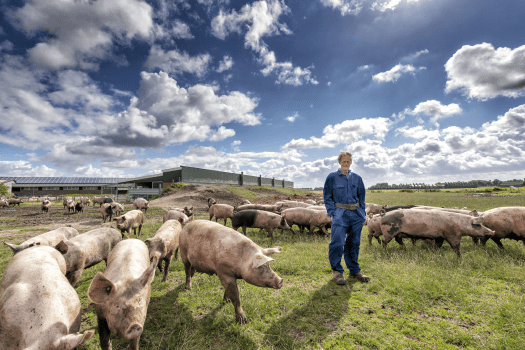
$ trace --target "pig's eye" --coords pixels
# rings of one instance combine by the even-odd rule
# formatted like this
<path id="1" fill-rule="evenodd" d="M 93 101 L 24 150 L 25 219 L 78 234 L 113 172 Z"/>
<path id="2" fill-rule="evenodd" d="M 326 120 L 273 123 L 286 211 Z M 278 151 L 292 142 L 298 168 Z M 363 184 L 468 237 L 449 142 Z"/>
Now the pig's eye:
<path id="1" fill-rule="evenodd" d="M 111 291 L 111 287 L 107 287 L 106 289 L 106 293 L 109 294 Z"/>

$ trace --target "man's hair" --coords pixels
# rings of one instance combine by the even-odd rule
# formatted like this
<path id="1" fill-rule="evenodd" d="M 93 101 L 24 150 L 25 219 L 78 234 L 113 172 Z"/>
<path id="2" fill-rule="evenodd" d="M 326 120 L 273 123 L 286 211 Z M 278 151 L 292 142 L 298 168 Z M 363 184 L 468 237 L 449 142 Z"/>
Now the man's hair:
<path id="1" fill-rule="evenodd" d="M 342 157 L 344 156 L 348 156 L 350 157 L 350 161 L 352 164 L 352 154 L 349 152 L 341 152 L 339 156 L 338 157 L 338 163 L 340 163 Z"/>

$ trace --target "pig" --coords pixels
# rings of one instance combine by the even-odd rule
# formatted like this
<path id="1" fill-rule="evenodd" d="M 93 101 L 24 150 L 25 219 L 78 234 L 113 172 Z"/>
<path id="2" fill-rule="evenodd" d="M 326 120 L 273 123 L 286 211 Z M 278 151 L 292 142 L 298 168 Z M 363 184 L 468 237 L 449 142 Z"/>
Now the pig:
<path id="1" fill-rule="evenodd" d="M 185 206 L 184 208 L 169 208 L 170 212 L 171 210 L 178 211 L 185 214 L 188 218 L 192 217 L 194 215 L 193 213 L 194 207 L 189 207 Z"/>
<path id="2" fill-rule="evenodd" d="M 212 205 L 217 203 L 215 199 L 210 197 L 210 198 L 207 199 L 208 207 L 209 210 Z"/>
<path id="3" fill-rule="evenodd" d="M 105 201 L 106 197 L 93 197 L 92 202 L 94 207 L 95 204 L 99 204 L 101 207 L 104 203 L 104 199 Z"/>
<path id="4" fill-rule="evenodd" d="M 72 199 L 70 199 L 66 197 L 63 201 L 63 204 L 64 210 L 67 210 L 67 203 Z"/>
<path id="5" fill-rule="evenodd" d="M 308 208 L 291 208 L 282 211 L 281 215 L 286 221 L 290 227 L 294 224 L 296 224 L 299 226 L 305 226 L 309 227 L 309 234 L 312 234 L 316 226 L 328 237 L 328 233 L 326 230 L 326 225 L 331 224 L 332 218 L 328 216 L 327 212 L 319 210 L 312 210 Z M 294 230 L 289 229 L 294 233 Z M 301 227 L 301 234 L 303 230 Z"/>
<path id="6" fill-rule="evenodd" d="M 88 197 L 83 197 L 81 198 L 81 202 L 82 202 L 84 206 L 90 206 L 91 202 L 90 198 Z"/>
<path id="7" fill-rule="evenodd" d="M 120 229 L 122 234 L 129 238 L 131 233 L 131 229 L 133 229 L 134 233 L 137 237 L 140 236 L 141 231 L 144 220 L 144 214 L 139 210 L 131 210 L 123 215 L 113 218 L 114 221 L 117 221 L 117 228 Z M 138 229 L 138 235 L 137 232 L 137 227 Z"/>
<path id="8" fill-rule="evenodd" d="M 283 210 L 291 208 L 306 208 L 312 206 L 312 204 L 302 202 L 292 201 L 280 201 L 282 202 L 277 202 L 274 204 L 278 205 L 282 205 L 282 209 L 280 210 Z"/>
<path id="9" fill-rule="evenodd" d="M 51 202 L 48 200 L 44 200 L 41 205 L 41 209 L 42 213 L 45 212 L 47 213 L 48 212 L 50 207 L 51 207 Z"/>
<path id="10" fill-rule="evenodd" d="M 9 205 L 14 205 L 12 206 L 18 205 L 19 207 L 22 202 L 23 204 L 23 200 L 19 198 L 10 198 L 8 199 L 7 200 Z"/>
<path id="11" fill-rule="evenodd" d="M 72 211 L 75 212 L 75 202 L 73 200 L 69 200 L 66 204 L 66 207 L 69 213 L 70 212 Z"/>
<path id="12" fill-rule="evenodd" d="M 0 199 L 0 206 L 1 208 L 6 207 L 10 206 L 9 205 L 8 201 L 5 199 Z"/>
<path id="13" fill-rule="evenodd" d="M 149 203 L 146 199 L 142 198 L 138 198 L 133 202 L 133 206 L 135 209 L 144 210 L 144 213 L 146 213 L 148 208 L 149 208 Z"/>
<path id="14" fill-rule="evenodd" d="M 323 205 L 313 205 L 309 207 L 308 208 L 308 209 L 315 210 L 317 210 L 326 211 L 326 207 Z"/>
<path id="15" fill-rule="evenodd" d="M 224 219 L 224 225 L 226 226 L 228 218 L 232 218 L 234 214 L 234 207 L 226 204 L 213 204 L 210 208 L 209 210 L 210 220 L 215 216 L 216 223 L 218 219 Z"/>
<path id="16" fill-rule="evenodd" d="M 106 218 L 109 217 L 109 221 L 111 221 L 114 213 L 114 206 L 111 204 L 113 203 L 104 203 L 104 204 L 100 206 L 100 212 L 102 216 L 104 223 L 106 222 Z"/>
<path id="17" fill-rule="evenodd" d="M 177 258 L 179 247 L 179 238 L 182 228 L 182 217 L 177 220 L 167 220 L 157 231 L 153 238 L 148 238 L 145 242 L 149 249 L 149 255 L 151 262 L 155 256 L 158 260 L 158 266 L 160 273 L 164 270 L 164 274 L 162 282 L 166 282 L 169 268 L 173 255 Z M 162 261 L 164 261 L 164 267 L 162 267 Z"/>
<path id="18" fill-rule="evenodd" d="M 54 248 L 43 246 L 25 250 L 12 258 L 5 269 L 0 284 L 0 349 L 44 349 L 71 350 L 94 335 L 94 330 L 88 331 L 83 334 L 78 333 L 81 321 L 81 304 L 77 292 L 69 284 L 64 275 L 66 268 L 64 258 Z"/>
<path id="19" fill-rule="evenodd" d="M 369 230 L 368 239 L 369 245 L 372 245 L 372 240 L 375 236 L 379 244 L 381 244 L 381 241 L 379 237 L 382 236 L 381 227 L 381 215 L 377 214 L 369 214 L 368 217 L 368 232 Z"/>
<path id="20" fill-rule="evenodd" d="M 119 215 L 124 212 L 124 209 L 123 205 L 117 202 L 112 202 L 113 210 L 113 211 L 115 215 Z"/>
<path id="21" fill-rule="evenodd" d="M 460 209 L 448 208 L 437 207 L 429 206 L 417 206 L 413 208 L 415 209 L 422 210 L 434 210 L 432 209 L 438 210 L 463 214 L 465 215 L 478 216 L 478 212 L 476 210 L 472 210 L 472 211 Z"/>
<path id="22" fill-rule="evenodd" d="M 176 210 L 170 210 L 163 215 L 163 223 L 164 223 L 169 220 L 178 220 L 182 223 L 183 228 L 188 222 L 193 221 L 194 217 L 193 214 L 189 219 L 188 216 L 181 212 Z"/>
<path id="23" fill-rule="evenodd" d="M 380 205 L 373 203 L 365 203 L 365 210 L 367 215 L 371 213 L 372 214 L 379 214 L 382 209 L 387 206 Z"/>
<path id="24" fill-rule="evenodd" d="M 204 220 L 197 220 L 188 224 L 182 229 L 179 240 L 179 248 L 186 275 L 186 289 L 191 290 L 191 279 L 196 271 L 211 275 L 217 274 L 225 290 L 223 298 L 224 302 L 232 301 L 234 307 L 237 323 L 246 324 L 248 320 L 241 306 L 238 288 L 236 280 L 240 278 L 253 285 L 261 287 L 267 287 L 279 289 L 283 286 L 283 280 L 269 267 L 269 262 L 275 260 L 267 256 L 281 252 L 281 247 L 263 249 L 247 237 L 232 229 L 221 225 L 217 223 Z"/>
<path id="25" fill-rule="evenodd" d="M 489 238 L 495 242 L 499 248 L 504 248 L 500 240 L 504 238 L 512 239 L 525 242 L 525 207 L 500 207 L 498 208 L 490 209 L 480 214 L 483 219 L 483 225 L 495 231 L 494 235 L 490 237 L 484 237 L 480 238 L 481 244 L 484 246 Z"/>
<path id="26" fill-rule="evenodd" d="M 235 207 L 234 212 L 237 212 L 245 210 L 257 210 L 266 211 L 279 214 L 281 210 L 282 206 L 283 205 L 274 205 L 254 204 L 244 204 L 246 205 L 242 205 Z"/>
<path id="27" fill-rule="evenodd" d="M 36 236 L 32 238 L 25 241 L 19 245 L 16 245 L 5 242 L 2 242 L 6 245 L 12 250 L 13 254 L 16 254 L 28 248 L 36 245 L 49 246 L 53 247 L 61 241 L 70 239 L 79 235 L 78 231 L 76 229 L 69 227 L 61 227 L 56 229 Z"/>
<path id="28" fill-rule="evenodd" d="M 455 251 L 459 258 L 461 257 L 460 248 L 461 236 L 484 237 L 494 235 L 494 231 L 482 225 L 485 220 L 481 217 L 477 217 L 456 213 L 437 210 L 426 210 L 410 209 L 408 210 L 397 210 L 385 213 L 381 219 L 381 229 L 383 236 L 383 247 L 386 251 L 386 246 L 391 239 L 400 234 L 405 234 L 411 238 L 432 239 L 438 241 L 442 241 L 446 240 Z"/>
<path id="29" fill-rule="evenodd" d="M 240 226 L 241 227 L 245 236 L 246 234 L 246 227 L 266 229 L 269 237 L 273 238 L 273 228 L 279 228 L 285 230 L 291 230 L 286 221 L 278 214 L 272 213 L 267 211 L 255 210 L 244 210 L 235 214 L 232 219 L 232 227 L 236 232 Z"/>
<path id="30" fill-rule="evenodd" d="M 112 228 L 104 227 L 91 230 L 65 241 L 61 241 L 54 247 L 65 257 L 66 268 L 66 272 L 65 276 L 73 288 L 81 276 L 84 269 L 91 267 L 106 259 L 111 251 L 122 239 L 122 234 L 117 230 Z"/>
<path id="31" fill-rule="evenodd" d="M 104 199 L 103 203 L 112 203 L 113 201 L 113 199 L 108 197 Z"/>
<path id="32" fill-rule="evenodd" d="M 82 202 L 77 202 L 75 205 L 75 211 L 76 213 L 80 212 L 84 212 L 83 211 L 84 206 Z"/>
<path id="33" fill-rule="evenodd" d="M 248 205 L 252 203 L 248 200 L 246 199 L 245 199 L 239 204 L 242 205 Z"/>
<path id="34" fill-rule="evenodd" d="M 384 209 L 386 213 L 387 212 L 400 209 L 408 209 L 417 207 L 417 205 L 393 205 L 389 206 L 384 206 L 383 211 Z"/>
<path id="35" fill-rule="evenodd" d="M 95 305 L 95 310 L 97 317 L 100 345 L 103 350 L 111 349 L 110 335 L 113 333 L 130 341 L 130 349 L 139 350 L 139 340 L 142 333 L 151 294 L 151 286 L 155 273 L 155 268 L 158 263 L 158 258 L 154 257 L 153 261 L 150 265 L 148 249 L 145 243 L 137 239 L 129 239 L 120 242 L 113 249 L 107 259 L 107 266 L 104 273 L 98 272 L 91 282 L 88 291 L 88 297 Z"/>

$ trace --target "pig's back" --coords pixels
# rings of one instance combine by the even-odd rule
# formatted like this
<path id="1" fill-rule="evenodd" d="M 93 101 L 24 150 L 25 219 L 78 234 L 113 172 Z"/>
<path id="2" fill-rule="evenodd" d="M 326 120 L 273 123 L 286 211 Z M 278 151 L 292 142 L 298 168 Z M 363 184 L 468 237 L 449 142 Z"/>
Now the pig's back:
<path id="1" fill-rule="evenodd" d="M 104 275 L 114 283 L 126 280 L 134 280 L 140 277 L 149 266 L 149 252 L 148 248 L 144 242 L 138 239 L 127 239 L 118 243 L 113 249 L 109 255 L 107 261 L 107 267 L 104 273 Z"/>

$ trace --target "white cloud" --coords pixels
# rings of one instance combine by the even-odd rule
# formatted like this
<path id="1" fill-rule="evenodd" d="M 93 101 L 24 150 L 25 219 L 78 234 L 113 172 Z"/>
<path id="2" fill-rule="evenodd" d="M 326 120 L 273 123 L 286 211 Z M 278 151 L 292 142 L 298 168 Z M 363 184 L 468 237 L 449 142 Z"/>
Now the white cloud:
<path id="1" fill-rule="evenodd" d="M 241 141 L 240 140 L 236 140 L 232 142 L 231 145 L 232 146 L 236 146 L 241 144 Z"/>
<path id="2" fill-rule="evenodd" d="M 454 103 L 447 105 L 442 105 L 440 101 L 434 100 L 428 100 L 420 103 L 412 110 L 407 109 L 405 113 L 412 115 L 417 115 L 422 114 L 426 116 L 432 116 L 431 122 L 437 122 L 437 120 L 455 115 L 461 114 L 463 112 L 461 108 L 458 104 Z"/>
<path id="3" fill-rule="evenodd" d="M 509 48 L 503 47 L 496 49 L 489 42 L 476 45 L 466 45 L 461 48 L 449 59 L 445 65 L 448 78 L 445 91 L 450 92 L 454 90 L 460 90 L 465 96 L 481 100 L 485 100 L 501 96 L 518 98 L 525 95 L 525 45 L 517 48 L 513 50 Z"/>
<path id="4" fill-rule="evenodd" d="M 320 138 L 313 136 L 308 140 L 304 139 L 294 139 L 283 146 L 283 149 L 302 149 L 311 148 L 334 147 L 339 144 L 350 144 L 357 141 L 366 136 L 372 135 L 379 139 L 383 139 L 392 124 L 391 120 L 387 118 L 361 118 L 363 119 L 347 120 L 334 126 L 330 125 L 326 126 L 323 131 L 323 136 Z"/>
<path id="5" fill-rule="evenodd" d="M 329 82 L 328 81 L 327 86 L 331 86 L 331 84 L 333 83 Z"/>
<path id="6" fill-rule="evenodd" d="M 0 174 L 4 174 L 8 176 L 57 176 L 58 171 L 50 168 L 45 165 L 37 166 L 32 165 L 30 162 L 21 160 L 22 161 L 0 161 Z"/>
<path id="7" fill-rule="evenodd" d="M 3 51 L 10 51 L 12 50 L 14 46 L 13 43 L 8 40 L 4 40 L 1 44 L 0 42 L 0 52 Z"/>
<path id="8" fill-rule="evenodd" d="M 415 74 L 416 70 L 415 66 L 409 65 L 404 65 L 398 64 L 388 71 L 382 72 L 377 74 L 373 76 L 373 80 L 380 83 L 387 82 L 396 82 L 400 78 L 403 73 Z"/>
<path id="9" fill-rule="evenodd" d="M 299 115 L 300 114 L 296 111 L 295 113 L 294 111 L 294 114 L 285 118 L 286 120 L 290 122 L 294 122 L 295 120 Z"/>
<path id="10" fill-rule="evenodd" d="M 358 67 L 359 72 L 360 71 L 364 70 L 368 70 L 370 68 L 369 65 L 365 65 Z"/>
<path id="11" fill-rule="evenodd" d="M 231 69 L 233 65 L 233 60 L 231 56 L 227 55 L 226 54 L 223 58 L 223 59 L 219 64 L 219 66 L 216 71 L 220 73 L 227 70 Z"/>
<path id="12" fill-rule="evenodd" d="M 417 138 L 415 139 L 428 138 L 437 138 L 441 135 L 440 134 L 439 130 L 426 130 L 421 126 L 412 127 L 412 128 L 406 126 L 396 129 L 396 132 L 399 133 L 403 134 L 404 137 Z"/>
<path id="13" fill-rule="evenodd" d="M 177 19 L 176 19 L 173 24 L 172 31 L 174 38 L 181 39 L 193 39 L 194 37 L 191 33 L 189 26 L 185 23 Z"/>
<path id="14" fill-rule="evenodd" d="M 151 48 L 149 55 L 145 64 L 146 67 L 152 69 L 158 68 L 163 71 L 173 74 L 190 73 L 200 77 L 207 73 L 209 65 L 211 61 L 211 56 L 208 54 L 201 54 L 197 56 L 191 56 L 185 52 L 181 52 L 176 49 L 175 50 L 165 51 L 160 47 L 154 44 Z"/>
<path id="15" fill-rule="evenodd" d="M 383 12 L 384 12 L 388 10 L 395 10 L 403 0 L 379 0 L 381 1 L 376 1 L 372 4 L 371 9 L 376 10 Z M 420 0 L 406 0 L 407 3 L 412 3 L 417 2 Z"/>
<path id="16" fill-rule="evenodd" d="M 342 17 L 348 14 L 355 15 L 359 14 L 363 7 L 364 1 L 354 0 L 321 0 L 321 3 L 326 7 L 330 7 L 335 10 L 340 10 Z"/>
<path id="17" fill-rule="evenodd" d="M 98 62 L 103 59 L 111 58 L 114 41 L 128 42 L 134 39 L 148 40 L 151 36 L 153 27 L 152 12 L 152 7 L 143 1 L 133 0 L 100 0 L 95 2 L 50 0 L 35 0 L 25 3 L 23 7 L 7 9 L 7 16 L 16 27 L 32 37 L 43 31 L 52 35 L 28 50 L 29 58 L 35 65 L 52 69 L 71 68 L 77 67 L 94 70 L 98 69 Z"/>
<path id="18" fill-rule="evenodd" d="M 269 36 L 278 35 L 281 33 L 288 34 L 292 33 L 285 24 L 278 21 L 279 15 L 289 13 L 290 9 L 286 6 L 282 0 L 262 0 L 243 6 L 239 12 L 232 10 L 228 14 L 221 9 L 219 13 L 212 21 L 212 32 L 216 37 L 224 40 L 229 34 L 234 33 L 241 34 L 246 27 L 245 40 L 245 46 L 256 52 L 259 56 L 258 62 L 265 66 L 262 72 L 264 76 L 273 75 L 277 76 L 276 83 L 290 84 L 296 86 L 301 85 L 304 83 L 319 84 L 311 75 L 310 67 L 306 68 L 294 67 L 291 62 L 278 62 L 273 51 L 269 50 L 265 42 L 261 40 L 264 36 Z"/>

